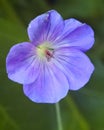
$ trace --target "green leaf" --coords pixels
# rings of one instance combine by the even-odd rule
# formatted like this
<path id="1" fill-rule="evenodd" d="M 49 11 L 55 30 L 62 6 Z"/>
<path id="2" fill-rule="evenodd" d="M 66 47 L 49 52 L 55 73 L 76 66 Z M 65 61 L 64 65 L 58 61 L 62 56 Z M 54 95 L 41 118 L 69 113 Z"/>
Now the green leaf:
<path id="1" fill-rule="evenodd" d="M 6 111 L 4 107 L 0 106 L 0 130 L 8 130 L 6 129 L 11 130 L 20 130 L 19 126 L 15 123 L 13 119 L 11 119 L 11 118 Z"/>
<path id="2" fill-rule="evenodd" d="M 6 19 L 4 19 L 0 18 L 0 38 L 1 40 L 5 40 L 8 41 L 9 40 L 13 42 L 20 42 L 24 40 L 27 40 L 26 28 L 25 28 L 19 24 L 17 24 Z"/>
<path id="3" fill-rule="evenodd" d="M 89 0 L 85 1 L 81 0 L 77 1 L 69 0 L 71 1 L 67 0 L 63 1 L 64 0 L 59 0 L 59 2 L 58 0 L 54 6 L 54 8 L 60 12 L 65 18 L 74 17 L 82 17 L 80 18 L 84 17 L 83 18 L 87 17 L 92 18 L 95 16 L 103 15 L 101 16 L 103 16 L 104 9 L 102 5 L 103 5 L 103 1 L 101 0 L 95 2 L 94 0 Z M 100 10 L 99 11 L 96 15 L 96 10 Z"/>
<path id="4" fill-rule="evenodd" d="M 20 19 L 12 6 L 10 2 L 7 1 L 9 0 L 1 0 L 0 3 L 1 8 L 3 11 L 3 15 L 6 15 L 6 19 L 7 17 L 8 19 L 13 21 L 17 23 L 22 25 L 21 21 L 20 20 Z"/>

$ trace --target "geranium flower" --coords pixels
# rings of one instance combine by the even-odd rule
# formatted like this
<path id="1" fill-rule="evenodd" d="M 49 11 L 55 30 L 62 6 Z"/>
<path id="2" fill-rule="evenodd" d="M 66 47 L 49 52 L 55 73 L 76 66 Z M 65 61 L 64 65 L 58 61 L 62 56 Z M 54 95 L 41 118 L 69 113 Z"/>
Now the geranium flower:
<path id="1" fill-rule="evenodd" d="M 30 41 L 31 42 L 24 42 L 13 46 L 10 50 L 9 54 L 7 55 L 6 62 L 6 66 L 9 79 L 10 79 L 21 84 L 23 84 L 23 90 L 26 96 L 32 100 L 32 101 L 40 103 L 55 103 L 57 102 L 66 96 L 69 90 L 77 90 L 84 86 L 89 80 L 92 73 L 94 69 L 93 65 L 89 59 L 84 53 L 85 51 L 89 50 L 92 46 L 94 42 L 94 33 L 92 29 L 88 24 L 82 23 L 78 21 L 73 18 L 65 20 L 63 20 L 63 19 L 58 12 L 54 10 L 51 10 L 39 16 L 38 16 L 30 22 L 27 30 Z"/>

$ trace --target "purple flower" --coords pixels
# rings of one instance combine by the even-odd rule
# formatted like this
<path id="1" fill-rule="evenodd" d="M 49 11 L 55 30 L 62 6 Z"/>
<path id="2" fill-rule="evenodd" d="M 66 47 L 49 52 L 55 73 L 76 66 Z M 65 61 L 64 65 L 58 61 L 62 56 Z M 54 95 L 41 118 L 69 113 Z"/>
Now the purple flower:
<path id="1" fill-rule="evenodd" d="M 89 25 L 80 22 L 72 18 L 71 19 L 63 20 L 59 13 L 55 10 L 51 10 L 37 17 L 30 22 L 27 30 L 30 41 L 31 42 L 25 42 L 15 45 L 11 48 L 9 53 L 7 56 L 6 61 L 6 65 L 8 76 L 10 79 L 21 84 L 23 84 L 23 90 L 26 96 L 32 100 L 32 101 L 40 103 L 55 103 L 66 96 L 69 90 L 77 90 L 84 86 L 89 80 L 92 73 L 94 69 L 93 65 L 89 59 L 84 53 L 84 52 L 88 50 L 93 46 L 94 42 L 94 33 L 92 29 Z"/>

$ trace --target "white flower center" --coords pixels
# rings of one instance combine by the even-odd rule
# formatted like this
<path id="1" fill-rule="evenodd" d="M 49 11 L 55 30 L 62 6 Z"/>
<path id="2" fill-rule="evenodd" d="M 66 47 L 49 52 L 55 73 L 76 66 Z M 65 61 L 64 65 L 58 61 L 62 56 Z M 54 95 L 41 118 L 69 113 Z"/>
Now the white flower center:
<path id="1" fill-rule="evenodd" d="M 37 47 L 37 56 L 38 54 L 39 58 L 44 59 L 44 58 L 48 60 L 46 61 L 50 61 L 50 60 L 53 56 L 54 50 L 51 45 L 50 43 L 46 42 L 44 42 L 44 43 L 38 46 Z"/>

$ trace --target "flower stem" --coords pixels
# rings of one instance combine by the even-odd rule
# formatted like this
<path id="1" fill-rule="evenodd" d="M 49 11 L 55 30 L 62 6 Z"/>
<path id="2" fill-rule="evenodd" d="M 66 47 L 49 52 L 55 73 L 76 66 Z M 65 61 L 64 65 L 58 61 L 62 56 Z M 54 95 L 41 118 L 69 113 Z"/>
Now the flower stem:
<path id="1" fill-rule="evenodd" d="M 59 103 L 57 103 L 55 104 L 56 110 L 57 122 L 58 126 L 58 130 L 63 130 L 61 117 L 60 108 Z"/>

